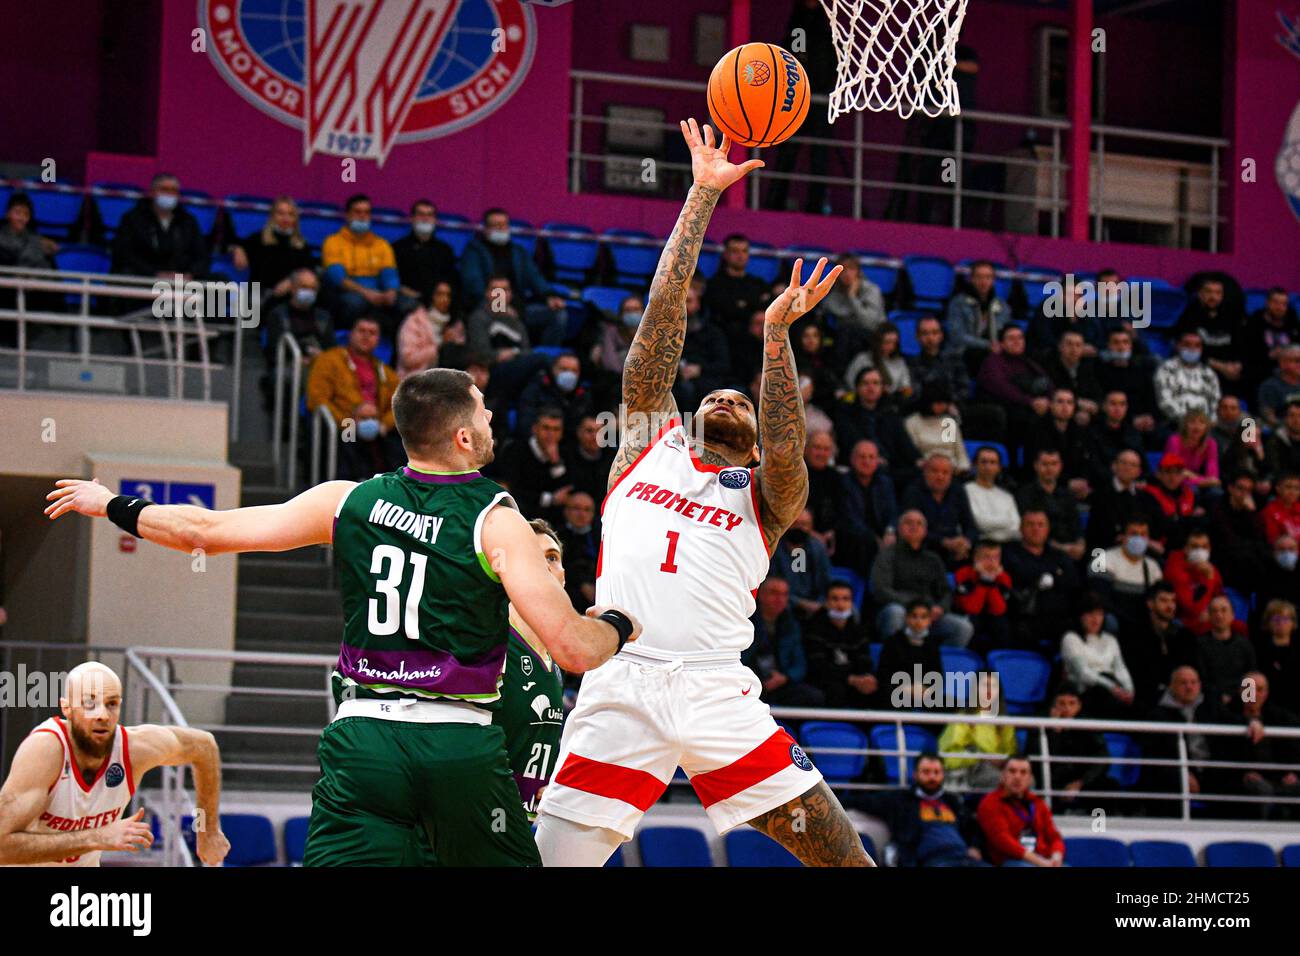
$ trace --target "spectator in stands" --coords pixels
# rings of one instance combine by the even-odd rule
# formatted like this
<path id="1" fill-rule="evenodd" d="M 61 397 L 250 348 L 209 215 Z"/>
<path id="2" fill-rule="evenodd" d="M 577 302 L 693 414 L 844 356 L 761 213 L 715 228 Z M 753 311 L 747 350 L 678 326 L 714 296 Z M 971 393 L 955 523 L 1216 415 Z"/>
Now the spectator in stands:
<path id="1" fill-rule="evenodd" d="M 1059 549 L 1049 546 L 1050 522 L 1042 508 L 1021 508 L 1021 539 L 1003 548 L 1003 563 L 1012 580 L 1014 604 L 1013 639 L 1019 647 L 1037 649 L 1042 642 L 1054 644 L 1073 619 L 1075 596 L 1078 592 L 1079 580 L 1075 562 Z"/>
<path id="2" fill-rule="evenodd" d="M 273 200 L 267 220 L 260 230 L 252 233 L 230 247 L 231 260 L 236 269 L 248 271 L 250 281 L 260 285 L 265 309 L 285 303 L 293 292 L 294 277 L 300 270 L 315 271 L 316 258 L 300 229 L 300 212 L 292 196 L 280 195 Z"/>
<path id="3" fill-rule="evenodd" d="M 1165 447 L 1165 453 L 1181 458 L 1186 466 L 1186 482 L 1195 489 L 1202 492 L 1219 490 L 1221 485 L 1219 477 L 1219 451 L 1216 441 L 1210 435 L 1210 419 L 1208 414 L 1200 409 L 1190 409 L 1183 417 L 1176 434 L 1170 436 Z"/>
<path id="4" fill-rule="evenodd" d="M 975 524 L 966 495 L 960 486 L 953 486 L 954 467 L 951 458 L 940 452 L 935 452 L 926 457 L 921 477 L 906 490 L 900 503 L 903 508 L 917 510 L 926 517 L 928 532 L 925 540 L 926 546 L 940 556 L 949 567 L 955 567 L 970 556 L 972 543 L 976 535 Z"/>
<path id="5" fill-rule="evenodd" d="M 1268 290 L 1265 305 L 1254 313 L 1245 325 L 1241 350 L 1245 367 L 1242 383 L 1246 394 L 1254 394 L 1262 382 L 1269 376 L 1283 349 L 1300 343 L 1300 320 L 1284 288 L 1275 286 Z"/>
<path id="6" fill-rule="evenodd" d="M 1031 320 L 1027 332 L 1029 348 L 1036 354 L 1047 356 L 1056 351 L 1065 335 L 1072 333 L 1079 335 L 1083 342 L 1083 355 L 1093 359 L 1106 344 L 1106 328 L 1099 314 L 1097 285 L 1086 281 L 1075 281 L 1066 283 L 1066 290 L 1072 290 L 1070 294 L 1061 296 L 1060 305 L 1054 316 L 1049 313 L 1050 298 L 1045 301 Z"/>
<path id="7" fill-rule="evenodd" d="M 1118 452 L 1111 461 L 1109 481 L 1096 489 L 1091 497 L 1086 542 L 1088 550 L 1110 548 L 1119 542 L 1125 525 L 1145 504 L 1145 496 L 1139 493 L 1142 458 L 1136 450 L 1126 449 Z"/>
<path id="8" fill-rule="evenodd" d="M 593 414 L 586 414 L 579 419 L 573 435 L 573 441 L 562 450 L 568 473 L 577 491 L 581 491 L 602 502 L 607 492 L 609 474 L 615 453 L 614 443 L 611 436 L 605 433 L 601 419 Z"/>
<path id="9" fill-rule="evenodd" d="M 807 506 L 813 514 L 813 534 L 824 544 L 829 555 L 835 556 L 836 546 L 834 531 L 838 509 L 844 496 L 845 478 L 835 466 L 836 444 L 830 434 L 825 432 L 809 435 L 805 443 L 805 461 L 808 473 L 808 487 Z"/>
<path id="10" fill-rule="evenodd" d="M 1138 701 L 1148 706 L 1154 706 L 1164 691 L 1171 673 L 1179 666 L 1195 666 L 1197 659 L 1196 641 L 1177 620 L 1177 603 L 1175 590 L 1169 582 L 1160 579 L 1148 587 L 1144 596 L 1144 612 L 1138 617 L 1121 615 L 1119 635 L 1121 650 L 1134 682 L 1134 691 Z"/>
<path id="11" fill-rule="evenodd" d="M 960 707 L 959 713 L 969 719 L 956 719 L 945 727 L 938 740 L 938 751 L 947 754 L 966 754 L 970 756 L 945 756 L 944 761 L 949 780 L 956 785 L 971 790 L 986 790 L 997 786 L 1007 759 L 1017 752 L 1016 729 L 1009 725 L 993 725 L 979 718 L 1003 716 L 999 681 L 995 671 L 987 675 L 984 688 L 980 688 L 978 681 L 971 686 L 975 689 L 975 697 Z M 965 696 L 962 686 L 957 691 L 958 696 Z"/>
<path id="12" fill-rule="evenodd" d="M 542 408 L 558 409 L 563 415 L 565 434 L 574 434 L 581 419 L 594 413 L 590 392 L 579 380 L 580 366 L 578 358 L 570 352 L 563 352 L 554 356 L 549 368 L 538 369 L 520 396 L 518 407 L 518 421 L 515 431 L 517 435 L 527 434 Z"/>
<path id="13" fill-rule="evenodd" d="M 1256 578 L 1254 590 L 1257 606 L 1265 606 L 1274 599 L 1295 600 L 1300 593 L 1300 564 L 1296 563 L 1300 548 L 1296 537 L 1289 534 L 1281 534 L 1274 540 L 1271 553 L 1263 574 Z M 1266 623 L 1266 615 L 1260 618 Z M 1300 710 L 1300 706 L 1292 709 Z"/>
<path id="14" fill-rule="evenodd" d="M 575 489 L 560 451 L 564 430 L 564 412 L 557 408 L 544 408 L 539 410 L 530 426 L 530 437 L 510 442 L 491 468 L 497 479 L 508 488 L 523 514 L 533 517 L 543 517 L 554 526 L 563 522 L 562 510 Z"/>
<path id="15" fill-rule="evenodd" d="M 1278 704 L 1294 712 L 1300 712 L 1300 642 L 1297 638 L 1297 609 L 1293 601 L 1276 598 L 1267 603 L 1261 615 L 1261 629 L 1257 632 L 1255 642 L 1256 657 L 1259 668 L 1268 678 L 1273 696 Z"/>
<path id="16" fill-rule="evenodd" d="M 1046 730 L 1047 752 L 1051 758 L 1051 774 L 1054 792 L 1053 799 L 1060 813 L 1090 814 L 1098 803 L 1095 798 L 1085 800 L 1081 795 L 1090 791 L 1103 791 L 1112 788 L 1107 779 L 1108 765 L 1102 761 L 1109 757 L 1108 747 L 1102 732 L 1053 727 Z M 1084 715 L 1084 701 L 1077 687 L 1067 683 L 1061 685 L 1052 697 L 1048 716 L 1060 720 L 1075 720 Z M 1043 757 L 1041 737 L 1036 733 L 1029 733 L 1026 743 L 1027 756 Z M 1087 762 L 1068 762 L 1072 758 L 1082 758 Z M 1090 710 L 1085 716 L 1092 717 Z"/>
<path id="17" fill-rule="evenodd" d="M 1025 335 L 1018 326 L 1008 325 L 1001 330 L 1000 350 L 988 356 L 979 369 L 977 379 L 977 399 L 982 402 L 1003 405 L 1007 420 L 1006 443 L 1014 448 L 1023 446 L 1022 437 L 1032 424 L 1047 414 L 1050 406 L 1050 400 L 1047 396 L 1052 383 L 1044 370 L 1025 354 Z"/>
<path id="18" fill-rule="evenodd" d="M 1194 332 L 1200 336 L 1208 366 L 1226 383 L 1234 383 L 1240 380 L 1244 368 L 1235 341 L 1244 324 L 1240 309 L 1225 299 L 1224 282 L 1217 278 L 1207 277 L 1200 283 L 1194 299 L 1190 300 L 1174 327 L 1174 334 L 1181 342 L 1185 333 Z"/>
<path id="19" fill-rule="evenodd" d="M 1000 331 L 1011 319 L 1010 307 L 996 294 L 994 266 L 985 259 L 971 264 L 969 281 L 949 300 L 946 319 L 947 347 L 949 351 L 962 355 L 971 373 L 975 374 L 985 357 L 1000 350 Z"/>
<path id="20" fill-rule="evenodd" d="M 495 275 L 488 280 L 488 288 L 481 303 L 469 316 L 466 323 L 466 342 L 469 350 L 476 354 L 491 357 L 493 396 L 504 407 L 514 407 L 520 393 L 539 369 L 546 368 L 550 362 L 544 353 L 533 353 L 528 329 L 515 307 L 510 279 L 504 275 Z"/>
<path id="21" fill-rule="evenodd" d="M 1024 444 L 1027 460 L 1035 461 L 1042 451 L 1055 451 L 1061 463 L 1061 475 L 1070 494 L 1078 501 L 1085 501 L 1091 490 L 1089 479 L 1094 469 L 1091 454 L 1092 449 L 1087 433 L 1078 421 L 1076 396 L 1069 389 L 1057 387 L 1051 393 L 1049 413 L 1032 425 Z"/>
<path id="22" fill-rule="evenodd" d="M 1168 424 L 1176 425 L 1189 410 L 1196 408 L 1208 413 L 1215 409 L 1221 394 L 1219 380 L 1214 371 L 1203 362 L 1203 338 L 1197 331 L 1190 330 L 1181 334 L 1177 341 L 1177 354 L 1160 364 L 1156 372 L 1154 382 L 1158 409 Z"/>
<path id="23" fill-rule="evenodd" d="M 791 332 L 795 364 L 800 376 L 812 378 L 813 388 L 811 398 L 815 404 L 824 408 L 832 408 L 836 400 L 846 392 L 841 379 L 833 370 L 831 351 L 827 346 L 823 326 L 814 318 L 807 318 L 800 321 Z"/>
<path id="24" fill-rule="evenodd" d="M 1083 700 L 1090 712 L 1102 717 L 1126 719 L 1135 698 L 1135 684 L 1126 665 L 1119 642 L 1115 636 L 1104 629 L 1106 609 L 1100 596 L 1092 591 L 1084 597 L 1080 605 L 1079 628 L 1068 632 L 1062 637 L 1060 650 L 1063 667 L 1067 679 L 1081 689 Z"/>
<path id="25" fill-rule="evenodd" d="M 1129 399 L 1122 391 L 1112 391 L 1105 394 L 1101 414 L 1090 423 L 1086 437 L 1089 446 L 1088 459 L 1091 470 L 1088 481 L 1095 487 L 1104 487 L 1111 483 L 1113 463 L 1122 451 L 1131 450 L 1137 454 L 1140 474 L 1142 461 L 1143 442 L 1141 435 L 1129 420 Z"/>
<path id="26" fill-rule="evenodd" d="M 742 663 L 755 672 L 761 684 L 761 698 L 772 706 L 819 707 L 824 703 L 824 695 L 819 689 L 805 682 L 807 669 L 801 629 L 789 607 L 789 584 L 779 577 L 769 576 L 759 587 L 756 612 L 752 619 L 754 626 L 754 640 L 741 656 Z"/>
<path id="27" fill-rule="evenodd" d="M 538 345 L 560 345 L 563 341 L 568 327 L 566 300 L 544 277 L 525 247 L 511 240 L 511 226 L 509 214 L 503 209 L 493 207 L 484 212 L 481 231 L 468 243 L 461 256 L 460 271 L 463 296 L 471 303 L 483 299 L 491 278 L 504 275 L 510 282 L 513 302 L 521 309 L 531 339 Z"/>
<path id="28" fill-rule="evenodd" d="M 567 496 L 563 509 L 564 521 L 558 532 L 563 549 L 565 569 L 565 587 L 575 607 L 584 612 L 595 604 L 595 578 L 600 545 L 600 533 L 593 497 L 584 491 L 575 489 Z"/>
<path id="29" fill-rule="evenodd" d="M 926 625 L 940 643 L 961 646 L 968 644 L 973 634 L 971 623 L 959 615 L 950 613 L 952 594 L 942 559 L 933 551 L 926 548 L 927 524 L 924 514 L 918 510 L 906 510 L 900 517 L 896 543 L 881 549 L 872 567 L 871 576 L 871 593 L 881 609 L 876 622 L 878 633 L 886 640 L 903 628 L 909 605 L 918 600 L 927 603 Z"/>
<path id="30" fill-rule="evenodd" d="M 1283 474 L 1300 474 L 1300 396 L 1287 402 L 1281 425 L 1273 431 L 1266 444 L 1267 471 L 1275 480 Z"/>
<path id="31" fill-rule="evenodd" d="M 1108 599 L 1112 609 L 1120 618 L 1137 619 L 1141 617 L 1143 600 L 1150 586 L 1164 577 L 1161 566 L 1149 553 L 1151 541 L 1149 523 L 1143 512 L 1137 511 L 1125 523 L 1122 543 L 1106 550 L 1099 560 L 1090 561 L 1089 574 L 1092 581 Z"/>
<path id="32" fill-rule="evenodd" d="M 361 481 L 377 473 L 392 471 L 402 465 L 406 457 L 394 421 L 391 399 L 398 385 L 395 372 L 373 354 L 380 338 L 380 324 L 376 319 L 363 316 L 353 322 L 347 344 L 325 350 L 313 362 L 307 384 L 307 408 L 313 413 L 323 405 L 329 408 L 339 430 L 338 471 L 334 478 Z"/>
<path id="33" fill-rule="evenodd" d="M 772 297 L 768 286 L 762 279 L 747 272 L 750 253 L 749 239 L 741 234 L 732 234 L 725 238 L 718 271 L 708 281 L 702 302 L 712 319 L 720 324 L 730 339 L 746 326 L 754 312 L 764 310 Z"/>
<path id="34" fill-rule="evenodd" d="M 970 471 L 971 465 L 961 432 L 960 418 L 946 385 L 937 381 L 930 381 L 921 394 L 918 410 L 905 419 L 904 425 L 909 437 L 922 456 L 926 458 L 935 454 L 942 454 L 953 463 L 957 472 L 963 474 Z"/>
<path id="35" fill-rule="evenodd" d="M 771 560 L 769 574 L 783 579 L 788 583 L 791 604 L 797 620 L 805 621 L 822 609 L 831 580 L 832 568 L 825 546 L 813 533 L 813 521 L 811 509 L 804 508 L 796 520 L 781 538 Z"/>
<path id="36" fill-rule="evenodd" d="M 209 248 L 197 220 L 180 202 L 180 184 L 174 175 L 159 172 L 151 179 L 149 195 L 142 198 L 123 215 L 113 239 L 112 252 L 112 271 L 116 273 L 172 279 L 178 274 L 185 280 L 205 277 L 209 270 Z"/>
<path id="37" fill-rule="evenodd" d="M 1283 535 L 1300 539 L 1300 471 L 1281 472 L 1276 484 L 1276 498 L 1264 508 L 1261 514 L 1266 539 L 1272 545 Z"/>
<path id="38" fill-rule="evenodd" d="M 1225 585 L 1245 591 L 1254 590 L 1268 575 L 1271 562 L 1261 516 L 1254 499 L 1254 482 L 1249 474 L 1238 473 L 1229 477 L 1226 494 L 1213 504 L 1209 517 L 1212 547 L 1218 556 Z"/>
<path id="39" fill-rule="evenodd" d="M 1202 724 L 1223 722 L 1226 715 L 1216 697 L 1203 693 L 1202 682 L 1195 666 L 1182 665 L 1171 671 L 1167 687 L 1146 719 L 1154 722 Z M 1203 792 L 1210 772 L 1204 765 L 1212 759 L 1210 739 L 1203 733 L 1187 733 L 1182 736 L 1186 750 L 1186 759 L 1192 762 L 1187 771 L 1188 791 L 1194 796 Z M 1180 793 L 1182 789 L 1179 766 L 1150 764 L 1141 766 L 1138 790 L 1156 793 Z M 1178 736 L 1165 733 L 1150 733 L 1139 743 L 1144 756 L 1150 759 L 1175 761 L 1180 758 Z M 1151 800 L 1149 812 L 1161 816 L 1181 816 L 1181 807 L 1177 802 L 1169 800 Z"/>
<path id="40" fill-rule="evenodd" d="M 616 406 L 619 400 L 623 369 L 626 363 L 629 350 L 644 311 L 644 301 L 640 296 L 628 295 L 620 304 L 617 314 L 610 316 L 601 309 L 601 317 L 594 330 L 594 340 L 587 354 L 594 398 L 602 408 Z"/>
<path id="41" fill-rule="evenodd" d="M 863 368 L 875 368 L 881 370 L 883 390 L 901 404 L 912 396 L 914 389 L 907 361 L 902 355 L 899 348 L 900 336 L 898 327 L 891 322 L 884 322 L 869 337 L 869 347 L 848 363 L 844 378 L 845 382 L 855 382 Z"/>
<path id="42" fill-rule="evenodd" d="M 295 270 L 290 279 L 290 292 L 285 301 L 271 309 L 267 322 L 267 339 L 266 350 L 268 361 L 273 361 L 281 337 L 286 334 L 292 336 L 302 352 L 304 365 L 309 366 L 316 356 L 335 345 L 332 316 L 318 303 L 319 281 L 314 271 L 308 268 Z"/>
<path id="43" fill-rule="evenodd" d="M 1219 595 L 1211 601 L 1209 609 L 1209 630 L 1197 638 L 1198 670 L 1204 681 L 1206 693 L 1225 706 L 1239 694 L 1241 677 L 1257 666 L 1253 645 L 1245 636 L 1245 624 L 1236 620 L 1231 602 L 1226 595 Z"/>
<path id="44" fill-rule="evenodd" d="M 1061 549 L 1072 561 L 1082 560 L 1085 548 L 1075 496 L 1066 485 L 1061 484 L 1062 458 L 1060 451 L 1050 448 L 1041 448 L 1033 458 L 1034 482 L 1020 486 L 1014 498 L 1022 516 L 1029 510 L 1044 511 L 1050 519 L 1052 531 L 1051 539 L 1052 547 Z"/>
<path id="45" fill-rule="evenodd" d="M 995 447 L 983 446 L 976 451 L 974 464 L 975 478 L 963 485 L 978 537 L 1002 543 L 1018 540 L 1020 531 L 1020 514 L 1013 496 L 997 484 L 1002 470 L 1001 454 Z"/>
<path id="46" fill-rule="evenodd" d="M 760 309 L 755 311 L 749 318 L 749 323 L 743 334 L 736 330 L 727 330 L 728 346 L 731 362 L 731 380 L 737 383 L 752 381 L 760 375 L 763 362 L 763 342 L 765 323 L 765 311 Z"/>
<path id="47" fill-rule="evenodd" d="M 1085 340 L 1081 333 L 1071 330 L 1062 334 L 1055 350 L 1045 359 L 1044 368 L 1057 389 L 1067 389 L 1075 396 L 1081 424 L 1087 424 L 1098 413 L 1103 392 L 1094 370 L 1094 360 L 1085 356 Z"/>
<path id="48" fill-rule="evenodd" d="M 937 634 L 932 635 L 935 611 L 942 612 L 942 608 L 929 604 L 926 598 L 912 598 L 900 611 L 898 619 L 900 626 L 896 631 L 885 635 L 876 673 L 880 697 L 896 710 L 918 708 L 925 705 L 924 692 L 926 675 L 939 675 L 944 672 L 939 647 L 941 640 Z M 951 616 L 943 613 L 939 620 L 948 620 Z"/>
<path id="49" fill-rule="evenodd" d="M 836 432 L 840 444 L 850 448 L 858 442 L 865 439 L 875 443 L 897 486 L 906 487 L 917 473 L 916 463 L 921 455 L 911 440 L 893 406 L 884 396 L 883 380 L 879 369 L 866 369 L 856 379 L 854 400 L 843 405 L 835 416 Z"/>
<path id="50" fill-rule="evenodd" d="M 1199 636 L 1210 631 L 1209 607 L 1213 599 L 1224 594 L 1223 578 L 1211 561 L 1210 536 L 1205 529 L 1195 528 L 1188 532 L 1184 547 L 1171 553 L 1165 567 L 1166 578 L 1174 586 L 1178 602 L 1180 622 L 1193 634 Z"/>
<path id="51" fill-rule="evenodd" d="M 402 295 L 427 307 L 433 304 L 434 293 L 438 286 L 445 283 L 450 289 L 454 300 L 460 281 L 455 254 L 450 245 L 435 237 L 437 222 L 437 208 L 430 199 L 418 199 L 412 205 L 410 211 L 411 232 L 392 243 Z"/>
<path id="52" fill-rule="evenodd" d="M 1099 356 L 1100 362 L 1096 368 L 1097 379 L 1104 395 L 1113 392 L 1123 393 L 1127 399 L 1133 427 L 1143 436 L 1153 435 L 1157 427 L 1156 417 L 1158 408 L 1152 371 L 1147 362 L 1141 360 L 1136 354 L 1134 334 L 1127 328 L 1121 327 L 1110 330 L 1107 335 L 1107 347 Z"/>
<path id="53" fill-rule="evenodd" d="M 1292 344 L 1278 350 L 1277 366 L 1272 376 L 1259 387 L 1257 402 L 1259 413 L 1265 424 L 1275 428 L 1283 418 L 1288 402 L 1300 396 L 1300 344 Z"/>
<path id="54" fill-rule="evenodd" d="M 1177 454 L 1167 453 L 1161 457 L 1156 470 L 1155 481 L 1143 484 L 1142 490 L 1147 499 L 1145 507 L 1152 518 L 1152 542 L 1157 553 L 1163 553 L 1166 549 L 1179 546 L 1195 519 L 1204 515 L 1205 509 L 1197 504 L 1194 486 L 1188 481 L 1185 462 Z"/>
<path id="55" fill-rule="evenodd" d="M 803 637 L 808 669 L 808 682 L 824 692 L 826 707 L 865 708 L 879 688 L 873 672 L 869 649 L 870 635 L 866 622 L 859 617 L 853 602 L 853 590 L 847 582 L 837 580 L 832 582 L 826 591 L 825 604 L 805 623 Z"/>
<path id="56" fill-rule="evenodd" d="M 1011 642 L 1008 614 L 1013 583 L 1001 563 L 1001 545 L 996 541 L 984 539 L 976 543 L 972 563 L 958 568 L 955 574 L 955 588 L 954 607 L 969 620 L 973 628 L 973 649 L 985 655 L 989 650 L 1007 647 Z"/>
<path id="57" fill-rule="evenodd" d="M 1244 473 L 1251 478 L 1257 494 L 1266 495 L 1272 490 L 1267 469 L 1267 456 L 1261 428 L 1257 420 L 1243 416 L 1239 399 L 1234 395 L 1226 394 L 1221 396 L 1211 434 L 1220 450 L 1220 474 Z"/>
<path id="58" fill-rule="evenodd" d="M 889 829 L 890 843 L 896 854 L 895 865 L 901 867 L 987 867 L 976 844 L 979 828 L 960 796 L 946 791 L 944 761 L 934 753 L 922 753 L 915 761 L 911 786 L 884 792 L 853 791 L 846 795 L 846 805 L 883 820 Z"/>
<path id="59" fill-rule="evenodd" d="M 422 306 L 417 306 L 402 320 L 397 337 L 397 369 L 399 381 L 412 373 L 439 366 L 438 350 L 442 332 L 435 324 L 429 310 Z"/>
<path id="60" fill-rule="evenodd" d="M 934 381 L 946 386 L 972 430 L 991 440 L 1002 441 L 1005 431 L 1006 417 L 999 406 L 968 402 L 970 387 L 970 376 L 960 355 L 945 351 L 943 326 L 937 317 L 927 315 L 917 321 L 917 337 L 920 353 L 908 359 L 914 391 L 914 402 L 918 401 L 926 383 Z"/>
<path id="61" fill-rule="evenodd" d="M 701 294 L 693 282 L 687 289 L 686 312 L 687 324 L 681 363 L 673 388 L 679 408 L 696 408 L 704 396 L 726 385 L 730 377 L 731 357 L 726 335 L 713 319 L 705 313 L 701 306 Z"/>
<path id="62" fill-rule="evenodd" d="M 1227 721 L 1246 725 L 1245 735 L 1216 738 L 1213 742 L 1216 759 L 1228 762 L 1281 766 L 1286 769 L 1260 768 L 1243 769 L 1239 767 L 1224 769 L 1221 775 L 1227 792 L 1271 799 L 1279 798 L 1293 800 L 1300 797 L 1300 741 L 1267 733 L 1270 727 L 1300 727 L 1300 716 L 1273 699 L 1269 677 L 1259 670 L 1243 674 L 1243 693 L 1227 709 Z M 1248 814 L 1263 820 L 1293 820 L 1300 816 L 1296 806 L 1290 804 L 1261 802 L 1248 807 Z"/>
<path id="63" fill-rule="evenodd" d="M 850 469 L 845 482 L 845 488 L 835 527 L 837 560 L 842 564 L 866 572 L 872 565 L 881 547 L 893 544 L 896 539 L 895 529 L 898 518 L 898 504 L 894 483 L 887 470 L 881 467 L 880 453 L 874 442 L 864 439 L 854 444 L 850 457 Z"/>
<path id="64" fill-rule="evenodd" d="M 393 336 L 398 319 L 414 308 L 415 302 L 399 294 L 400 283 L 392 245 L 371 230 L 372 206 L 370 198 L 364 194 L 353 194 L 344 205 L 345 224 L 339 231 L 327 237 L 322 246 L 321 262 L 334 300 L 333 312 L 345 324 L 358 314 L 382 315 L 384 335 Z"/>
<path id="65" fill-rule="evenodd" d="M 825 433 L 833 437 L 834 423 L 828 414 L 814 402 L 815 383 L 811 377 L 805 374 L 799 374 L 800 397 L 804 404 L 804 409 L 807 434 Z M 761 394 L 761 377 L 758 390 Z"/>
<path id="66" fill-rule="evenodd" d="M 1000 785 L 981 800 L 977 812 L 977 819 L 984 833 L 991 864 L 999 866 L 1025 866 L 1058 867 L 1063 864 L 1065 852 L 1064 842 L 1052 819 L 1052 814 L 1045 801 L 1038 798 L 1031 792 L 1032 772 L 1028 759 L 1018 754 L 1009 758 L 1003 767 Z"/>
<path id="67" fill-rule="evenodd" d="M 58 249 L 58 244 L 49 238 L 39 235 L 31 226 L 33 215 L 33 204 L 25 192 L 13 192 L 7 200 L 4 223 L 0 225 L 0 265 L 39 269 L 56 269 L 53 256 Z"/>
<path id="68" fill-rule="evenodd" d="M 835 262 L 844 268 L 839 279 L 822 304 L 823 311 L 835 319 L 837 337 L 844 332 L 851 332 L 854 343 L 859 347 L 866 342 L 869 335 L 885 322 L 886 316 L 883 296 L 879 286 L 863 275 L 861 263 L 856 255 L 846 253 L 836 258 Z"/>

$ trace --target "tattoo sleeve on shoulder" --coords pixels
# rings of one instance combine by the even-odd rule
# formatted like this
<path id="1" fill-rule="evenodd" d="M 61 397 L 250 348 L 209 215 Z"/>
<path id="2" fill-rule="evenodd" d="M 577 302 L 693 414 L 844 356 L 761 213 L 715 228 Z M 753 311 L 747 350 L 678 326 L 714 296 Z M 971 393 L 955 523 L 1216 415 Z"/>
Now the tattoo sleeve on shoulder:
<path id="1" fill-rule="evenodd" d="M 875 865 L 865 850 L 845 811 L 824 780 L 799 797 L 749 821 L 749 825 L 759 830 L 778 842 L 808 867 L 869 867 Z"/>
<path id="2" fill-rule="evenodd" d="M 763 366 L 758 418 L 762 457 L 759 473 L 761 497 L 760 504 L 764 535 L 770 552 L 806 504 L 808 493 L 808 474 L 803 458 L 806 430 L 806 420 L 787 329 L 782 325 L 770 324 L 765 328 Z"/>

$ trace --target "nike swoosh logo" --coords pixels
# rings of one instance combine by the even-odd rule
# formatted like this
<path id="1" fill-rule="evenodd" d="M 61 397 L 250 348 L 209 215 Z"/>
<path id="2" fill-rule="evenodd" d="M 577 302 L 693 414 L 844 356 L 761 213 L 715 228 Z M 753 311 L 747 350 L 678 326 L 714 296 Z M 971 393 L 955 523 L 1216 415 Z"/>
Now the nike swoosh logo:
<path id="1" fill-rule="evenodd" d="M 522 690 L 527 691 L 531 689 L 531 688 L 535 686 L 536 682 L 530 682 L 523 686 Z"/>
<path id="2" fill-rule="evenodd" d="M 742 696 L 743 696 L 747 695 L 750 691 L 751 687 L 747 687 L 742 690 Z"/>

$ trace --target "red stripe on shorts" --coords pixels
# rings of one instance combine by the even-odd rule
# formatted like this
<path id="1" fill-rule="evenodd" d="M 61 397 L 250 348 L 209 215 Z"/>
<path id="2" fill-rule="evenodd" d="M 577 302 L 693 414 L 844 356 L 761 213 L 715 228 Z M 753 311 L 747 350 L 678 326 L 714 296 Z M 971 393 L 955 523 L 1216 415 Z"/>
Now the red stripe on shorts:
<path id="1" fill-rule="evenodd" d="M 554 782 L 574 789 L 625 802 L 644 812 L 650 808 L 663 793 L 667 785 L 648 772 L 590 759 L 571 752 L 569 757 L 556 776 Z"/>
<path id="2" fill-rule="evenodd" d="M 754 786 L 787 767 L 793 766 L 790 751 L 795 742 L 784 729 L 778 729 L 774 734 L 747 754 L 729 765 L 704 773 L 697 774 L 691 778 L 691 783 L 705 808 L 734 796 Z"/>

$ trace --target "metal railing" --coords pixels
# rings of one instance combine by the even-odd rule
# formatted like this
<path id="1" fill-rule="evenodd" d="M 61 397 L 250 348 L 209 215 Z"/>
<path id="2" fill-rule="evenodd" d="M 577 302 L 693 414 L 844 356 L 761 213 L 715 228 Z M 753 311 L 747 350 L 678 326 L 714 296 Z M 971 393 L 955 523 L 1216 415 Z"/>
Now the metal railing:
<path id="1" fill-rule="evenodd" d="M 337 475 L 338 441 L 339 430 L 332 413 L 327 405 L 321 404 L 313 416 L 311 454 L 310 483 L 313 487 L 325 480 L 333 480 Z M 321 457 L 325 457 L 325 473 L 321 474 Z M 322 432 L 325 437 L 322 445 Z M 331 554 L 333 549 L 327 549 Z"/>
<path id="2" fill-rule="evenodd" d="M 271 456 L 278 480 L 282 475 L 290 491 L 296 489 L 298 458 L 298 439 L 302 384 L 303 355 L 300 347 L 291 333 L 284 333 L 276 345 L 276 349 Z M 286 416 L 288 420 L 288 447 L 285 451 L 282 439 Z M 284 394 L 287 387 L 289 392 L 287 409 Z M 287 363 L 293 363 L 290 369 Z"/>

